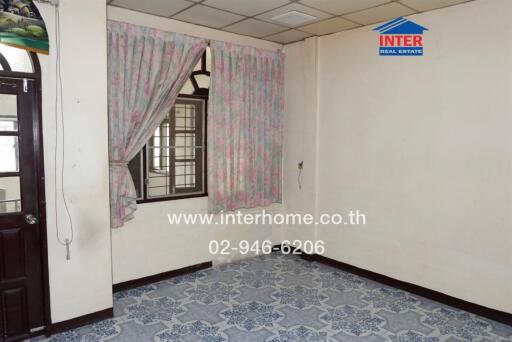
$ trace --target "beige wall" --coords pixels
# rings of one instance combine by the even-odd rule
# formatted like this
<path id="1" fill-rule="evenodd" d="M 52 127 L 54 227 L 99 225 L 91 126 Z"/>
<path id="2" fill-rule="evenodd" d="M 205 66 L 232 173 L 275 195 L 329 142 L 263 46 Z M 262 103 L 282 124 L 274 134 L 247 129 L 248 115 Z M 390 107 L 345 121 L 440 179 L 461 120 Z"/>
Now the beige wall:
<path id="1" fill-rule="evenodd" d="M 61 0 L 61 55 L 64 96 L 66 143 L 65 176 L 65 187 L 69 206 L 75 229 L 75 240 L 71 247 L 71 260 L 66 260 L 66 249 L 56 241 L 54 191 L 55 179 L 54 156 L 55 127 L 54 123 L 55 111 L 55 66 L 54 9 L 48 5 L 39 5 L 49 30 L 51 51 L 50 56 L 40 56 L 42 71 L 43 118 L 45 162 L 49 266 L 52 322 L 58 322 L 112 307 L 111 243 L 110 235 L 108 181 L 108 164 L 106 42 L 106 6 L 104 0 L 93 0 L 83 1 Z M 68 224 L 59 198 L 59 221 L 61 226 Z M 60 170 L 57 187 L 60 192 Z"/>
<path id="2" fill-rule="evenodd" d="M 507 41 L 512 33 L 509 15 L 512 3 L 506 0 L 479 0 L 473 3 L 414 16 L 415 20 L 430 29 L 426 36 L 426 56 L 419 58 L 381 58 L 377 56 L 377 35 L 368 27 L 288 46 L 285 170 L 285 203 L 288 211 L 337 212 L 357 208 L 366 212 L 369 224 L 363 227 L 286 229 L 284 238 L 318 238 L 327 241 L 327 256 L 487 306 L 511 312 L 512 256 L 510 252 L 512 242 L 510 202 L 512 198 L 511 174 L 512 120 L 512 50 Z M 207 212 L 206 198 L 140 205 L 134 220 L 112 233 L 112 265 L 108 207 L 105 2 L 100 0 L 83 2 L 62 0 L 62 55 L 66 116 L 66 187 L 77 237 L 71 249 L 72 260 L 65 261 L 65 250 L 56 242 L 53 191 L 55 182 L 53 161 L 54 127 L 54 55 L 41 56 L 43 75 L 43 99 L 50 278 L 53 322 L 57 322 L 111 307 L 112 266 L 114 283 L 170 270 L 213 259 L 206 248 L 210 239 L 249 240 L 270 238 L 277 242 L 281 240 L 280 227 L 169 227 L 165 216 L 171 212 Z M 204 37 L 275 50 L 280 45 L 110 7 L 111 18 Z M 305 160 L 302 192 L 296 186 L 296 162 Z M 53 10 L 46 5 L 40 6 L 52 36 Z M 229 256 L 215 261 L 224 262 L 238 256 Z M 66 222 L 62 211 L 58 220 Z"/>
<path id="3" fill-rule="evenodd" d="M 512 46 L 508 43 L 512 34 L 512 2 L 507 0 L 479 0 L 469 3 L 410 17 L 430 30 L 425 35 L 425 57 L 378 57 L 378 36 L 370 26 L 320 38 L 318 52 L 318 120 L 317 144 L 318 172 L 318 212 L 345 212 L 350 209 L 358 209 L 367 213 L 367 226 L 317 227 L 317 238 L 325 241 L 327 257 L 439 291 L 459 298 L 512 313 L 512 209 L 512 133 Z M 295 54 L 312 53 L 304 47 L 291 46 Z M 302 70 L 298 64 L 293 70 L 287 69 L 287 77 Z M 292 101 L 303 101 L 295 95 Z M 307 151 L 304 158 L 313 156 Z"/>
<path id="4" fill-rule="evenodd" d="M 285 68 L 285 109 L 283 167 L 283 200 L 285 212 L 296 214 L 316 214 L 317 178 L 317 158 L 316 147 L 318 111 L 317 56 L 318 38 L 313 37 L 306 40 L 285 46 L 286 59 Z M 315 239 L 315 225 L 295 225 L 291 224 L 283 227 L 282 236 L 284 241 L 288 241 L 293 244 L 295 240 L 303 241 Z M 304 165 L 299 184 L 299 175 L 298 164 L 302 160 Z"/>
<path id="5" fill-rule="evenodd" d="M 234 260 L 243 257 L 237 253 L 224 256 L 216 255 L 210 255 L 208 245 L 211 240 L 228 240 L 233 245 L 237 245 L 240 240 L 256 241 L 271 240 L 277 243 L 281 241 L 281 231 L 279 226 L 269 226 L 243 225 L 239 226 L 207 225 L 200 226 L 184 225 L 169 225 L 166 214 L 179 213 L 207 213 L 208 208 L 207 197 L 142 204 L 138 206 L 134 219 L 126 223 L 124 227 L 112 231 L 112 246 L 113 282 L 118 283 L 164 272 L 208 261 L 212 261 L 217 264 Z M 108 17 L 111 19 L 199 37 L 226 41 L 271 50 L 280 49 L 281 45 L 261 40 L 229 33 L 168 19 L 108 6 Z M 281 205 L 276 205 L 265 209 L 275 212 L 281 212 Z"/>

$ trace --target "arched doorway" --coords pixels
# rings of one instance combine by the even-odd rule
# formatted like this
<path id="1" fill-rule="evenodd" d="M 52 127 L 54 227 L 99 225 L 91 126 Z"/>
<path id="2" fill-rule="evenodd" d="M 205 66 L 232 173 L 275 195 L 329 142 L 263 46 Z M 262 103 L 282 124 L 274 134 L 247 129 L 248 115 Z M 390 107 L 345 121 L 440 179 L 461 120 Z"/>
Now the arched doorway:
<path id="1" fill-rule="evenodd" d="M 0 296 L 0 341 L 23 339 L 43 331 L 49 323 L 49 298 L 48 283 L 45 204 L 41 112 L 41 71 L 37 55 L 34 53 L 0 44 Z"/>

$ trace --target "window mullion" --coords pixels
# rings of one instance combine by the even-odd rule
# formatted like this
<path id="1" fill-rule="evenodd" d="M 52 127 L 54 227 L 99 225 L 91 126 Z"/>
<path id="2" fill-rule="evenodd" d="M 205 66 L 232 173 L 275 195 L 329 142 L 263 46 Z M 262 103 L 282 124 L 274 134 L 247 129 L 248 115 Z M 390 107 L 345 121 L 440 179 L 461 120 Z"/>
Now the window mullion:
<path id="1" fill-rule="evenodd" d="M 143 192 L 143 199 L 146 200 L 148 199 L 148 193 L 149 179 L 148 166 L 148 162 L 147 155 L 148 157 L 148 152 L 147 143 L 143 148 L 142 150 L 143 154 L 143 171 L 142 169 L 143 175 L 143 185 L 144 185 L 142 190 Z"/>
<path id="2" fill-rule="evenodd" d="M 176 112 L 174 106 L 170 114 L 169 127 L 169 171 L 168 175 L 169 181 L 169 190 L 171 194 L 175 194 L 175 186 L 176 184 L 175 179 L 176 161 L 175 157 L 176 153 L 175 154 L 176 138 L 175 136 L 176 132 Z"/>

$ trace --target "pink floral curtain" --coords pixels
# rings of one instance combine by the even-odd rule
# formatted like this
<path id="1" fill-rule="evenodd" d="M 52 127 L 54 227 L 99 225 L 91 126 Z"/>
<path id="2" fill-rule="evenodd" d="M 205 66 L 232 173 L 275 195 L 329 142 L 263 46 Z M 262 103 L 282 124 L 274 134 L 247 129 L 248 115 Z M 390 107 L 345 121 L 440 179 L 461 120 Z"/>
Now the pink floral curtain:
<path id="1" fill-rule="evenodd" d="M 284 55 L 280 52 L 272 52 L 220 42 L 212 42 L 212 67 L 207 127 L 208 145 L 208 188 L 210 211 L 214 213 L 245 208 L 264 206 L 281 201 L 282 193 L 282 152 L 284 99 Z"/>
<path id="2" fill-rule="evenodd" d="M 206 47 L 206 41 L 192 37 L 114 21 L 108 21 L 108 61 L 109 135 L 111 222 L 113 228 L 120 227 L 127 221 L 133 218 L 133 214 L 136 209 L 136 191 L 127 164 L 145 145 L 174 103 L 180 91 Z"/>

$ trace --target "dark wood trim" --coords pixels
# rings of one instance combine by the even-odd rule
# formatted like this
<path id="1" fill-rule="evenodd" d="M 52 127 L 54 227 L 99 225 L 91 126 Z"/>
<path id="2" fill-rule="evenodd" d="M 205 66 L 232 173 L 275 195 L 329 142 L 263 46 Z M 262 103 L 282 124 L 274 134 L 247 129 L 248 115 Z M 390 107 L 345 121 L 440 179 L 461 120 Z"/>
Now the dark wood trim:
<path id="1" fill-rule="evenodd" d="M 0 177 L 11 177 L 20 176 L 20 172 L 0 172 Z"/>
<path id="2" fill-rule="evenodd" d="M 182 275 L 205 269 L 212 267 L 212 262 L 206 262 L 190 266 L 175 270 L 165 272 L 154 275 L 132 280 L 116 284 L 113 285 L 113 293 L 117 292 L 135 288 L 146 285 L 165 280 Z"/>
<path id="3" fill-rule="evenodd" d="M 0 136 L 19 136 L 19 132 L 17 131 L 0 131 Z"/>
<path id="4" fill-rule="evenodd" d="M 415 294 L 462 310 L 512 326 L 512 313 L 508 313 L 463 300 L 443 293 L 397 279 L 371 271 L 367 270 L 320 255 L 316 254 L 308 254 L 302 253 L 300 257 L 305 260 L 317 262 L 372 280 L 383 284 Z"/>
<path id="5" fill-rule="evenodd" d="M 48 254 L 46 208 L 45 185 L 44 163 L 42 105 L 42 71 L 38 56 L 36 52 L 29 52 L 30 58 L 33 68 L 33 73 L 17 72 L 6 70 L 0 71 L 0 76 L 16 79 L 26 79 L 34 81 L 34 90 L 35 102 L 33 117 L 35 120 L 33 123 L 33 130 L 35 165 L 36 165 L 35 176 L 38 180 L 38 205 L 39 223 L 41 247 L 41 259 L 42 267 L 41 269 L 43 281 L 44 329 L 34 334 L 30 334 L 30 336 L 35 336 L 43 333 L 47 333 L 51 324 L 51 307 L 49 281 L 49 265 Z"/>
<path id="6" fill-rule="evenodd" d="M 113 308 L 109 308 L 103 310 L 81 316 L 68 320 L 52 324 L 49 325 L 46 330 L 46 335 L 48 336 L 90 324 L 107 319 L 112 318 L 113 316 Z"/>
<path id="7" fill-rule="evenodd" d="M 11 72 L 12 70 L 7 60 L 3 54 L 1 52 L 0 54 L 0 66 L 2 67 L 3 71 L 7 72 Z"/>
<path id="8" fill-rule="evenodd" d="M 34 123 L 34 127 L 37 127 L 37 131 L 34 131 L 34 139 L 36 143 L 36 155 L 37 175 L 39 182 L 39 186 L 38 190 L 39 196 L 39 217 L 41 237 L 42 257 L 42 273 L 44 289 L 44 305 L 45 327 L 44 331 L 47 331 L 48 327 L 51 323 L 51 306 L 49 280 L 49 259 L 48 255 L 47 228 L 46 200 L 45 179 L 43 133 L 42 104 L 42 75 L 40 63 L 36 53 L 32 52 L 30 54 L 36 76 L 35 82 L 37 101 L 37 122 Z"/>
<path id="9" fill-rule="evenodd" d="M 176 200 L 189 199 L 189 198 L 206 197 L 209 195 L 206 193 L 200 192 L 202 193 L 185 195 L 186 194 L 166 197 L 157 198 L 141 199 L 137 200 L 136 203 L 139 204 L 149 203 L 160 202 Z"/>
<path id="10" fill-rule="evenodd" d="M 181 98 L 198 99 L 203 99 L 207 101 L 208 101 L 209 97 L 208 94 L 179 94 L 180 99 Z"/>

